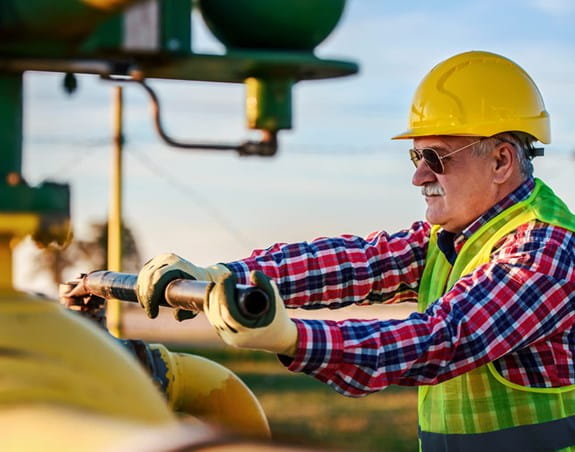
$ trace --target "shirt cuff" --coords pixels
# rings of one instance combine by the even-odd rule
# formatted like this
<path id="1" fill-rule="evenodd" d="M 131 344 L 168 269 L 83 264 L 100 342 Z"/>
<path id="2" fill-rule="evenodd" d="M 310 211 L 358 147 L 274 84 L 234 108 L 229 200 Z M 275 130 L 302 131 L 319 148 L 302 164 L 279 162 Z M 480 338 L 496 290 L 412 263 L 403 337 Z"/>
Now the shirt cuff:
<path id="1" fill-rule="evenodd" d="M 296 325 L 298 332 L 298 338 L 296 354 L 293 358 L 281 355 L 278 356 L 280 362 L 293 372 L 301 372 L 321 378 L 322 374 L 331 376 L 335 370 L 342 364 L 343 354 L 343 337 L 340 329 L 335 321 L 332 321 L 292 319 Z"/>
<path id="2" fill-rule="evenodd" d="M 231 262 L 223 263 L 237 278 L 239 284 L 249 284 L 250 267 L 242 261 L 235 261 Z"/>

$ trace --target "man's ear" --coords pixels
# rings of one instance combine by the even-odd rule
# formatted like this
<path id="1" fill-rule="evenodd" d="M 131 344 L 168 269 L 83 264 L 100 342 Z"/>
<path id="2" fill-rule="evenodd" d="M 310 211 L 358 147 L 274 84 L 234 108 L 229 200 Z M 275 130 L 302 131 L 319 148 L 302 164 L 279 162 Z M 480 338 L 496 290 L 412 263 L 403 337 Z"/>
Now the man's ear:
<path id="1" fill-rule="evenodd" d="M 514 147 L 509 143 L 504 142 L 500 144 L 494 149 L 492 154 L 494 166 L 494 182 L 499 183 L 506 183 L 513 174 L 517 159 Z"/>

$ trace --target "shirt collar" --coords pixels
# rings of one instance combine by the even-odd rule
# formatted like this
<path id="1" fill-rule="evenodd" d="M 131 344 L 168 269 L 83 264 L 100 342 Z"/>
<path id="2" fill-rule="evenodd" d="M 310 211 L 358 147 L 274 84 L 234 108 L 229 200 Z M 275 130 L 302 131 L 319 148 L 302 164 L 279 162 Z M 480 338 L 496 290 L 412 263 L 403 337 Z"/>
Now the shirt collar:
<path id="1" fill-rule="evenodd" d="M 461 233 L 457 234 L 442 230 L 438 234 L 438 246 L 451 264 L 453 264 L 458 252 L 466 241 L 485 224 L 500 213 L 515 204 L 528 198 L 535 186 L 535 180 L 531 177 L 525 181 L 516 189 L 500 201 L 485 212 L 485 213 L 475 220 L 465 229 Z"/>

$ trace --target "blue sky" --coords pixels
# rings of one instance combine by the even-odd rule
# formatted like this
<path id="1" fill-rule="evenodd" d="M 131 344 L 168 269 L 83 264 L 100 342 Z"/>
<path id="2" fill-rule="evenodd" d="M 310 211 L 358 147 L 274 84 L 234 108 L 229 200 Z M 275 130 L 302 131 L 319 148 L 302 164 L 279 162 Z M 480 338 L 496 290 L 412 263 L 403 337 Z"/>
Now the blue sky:
<path id="1" fill-rule="evenodd" d="M 502 54 L 524 67 L 539 86 L 551 115 L 553 140 L 546 157 L 535 164 L 536 170 L 575 208 L 571 185 L 575 169 L 571 155 L 575 146 L 575 3 L 569 0 L 408 2 L 372 0 L 349 0 L 338 29 L 315 51 L 321 57 L 353 60 L 360 64 L 360 73 L 352 77 L 315 82 L 301 82 L 294 90 L 294 129 L 280 134 L 280 154 L 272 159 L 242 158 L 229 154 L 187 153 L 170 149 L 160 142 L 153 131 L 146 96 L 137 86 L 126 87 L 125 219 L 137 235 L 145 258 L 164 251 L 174 251 L 201 265 L 243 257 L 254 247 L 263 247 L 277 241 L 308 240 L 318 236 L 349 232 L 363 235 L 377 229 L 396 230 L 421 217 L 425 207 L 418 190 L 410 185 L 412 169 L 406 155 L 407 142 L 393 142 L 388 139 L 405 128 L 411 97 L 419 81 L 433 65 L 461 51 L 486 50 Z M 90 222 L 104 219 L 107 211 L 111 141 L 111 85 L 92 76 L 81 76 L 79 90 L 72 98 L 62 93 L 60 74 L 26 74 L 24 176 L 34 185 L 48 178 L 70 183 L 73 191 L 72 215 L 77 236 L 84 235 Z M 163 103 L 167 130 L 179 139 L 239 141 L 253 135 L 245 127 L 242 86 L 216 83 L 151 81 Z M 223 48 L 211 38 L 196 16 L 193 40 L 196 51 L 221 52 Z M 17 283 L 24 286 L 30 247 L 23 246 L 18 256 Z"/>
<path id="2" fill-rule="evenodd" d="M 382 2 L 374 0 L 351 0 L 341 25 L 329 41 L 324 44 L 320 53 L 346 55 L 359 61 L 363 70 L 357 80 L 350 78 L 338 86 L 345 86 L 346 95 L 338 95 L 338 101 L 355 106 L 354 113 L 370 115 L 374 111 L 379 112 L 384 120 L 388 118 L 391 127 L 402 129 L 410 99 L 415 87 L 430 68 L 442 60 L 457 53 L 469 50 L 486 50 L 502 54 L 512 59 L 525 68 L 539 85 L 553 118 L 554 145 L 569 147 L 575 138 L 569 116 L 572 106 L 575 66 L 575 30 L 572 24 L 575 14 L 575 3 L 567 0 L 547 1 L 502 1 Z M 386 143 L 383 135 L 380 142 Z M 324 92 L 316 89 L 317 94 Z"/>

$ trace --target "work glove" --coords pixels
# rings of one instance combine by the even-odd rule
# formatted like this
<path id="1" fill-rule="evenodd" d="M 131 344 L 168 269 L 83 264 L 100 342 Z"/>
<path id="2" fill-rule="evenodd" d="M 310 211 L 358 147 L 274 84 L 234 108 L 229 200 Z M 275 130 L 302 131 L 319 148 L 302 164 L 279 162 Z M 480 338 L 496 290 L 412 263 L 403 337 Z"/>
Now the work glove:
<path id="1" fill-rule="evenodd" d="M 193 279 L 203 281 L 215 281 L 220 277 L 231 273 L 229 269 L 222 264 L 217 264 L 206 268 L 197 266 L 174 254 L 170 253 L 166 253 L 157 256 L 148 261 L 140 271 L 137 278 L 136 289 L 137 298 L 149 318 L 153 318 L 157 317 L 159 310 L 159 306 L 166 303 L 164 293 L 167 285 L 172 281 L 176 279 Z M 174 309 L 174 317 L 179 321 L 192 318 L 196 316 L 198 312 L 179 309 Z"/>
<path id="2" fill-rule="evenodd" d="M 252 284 L 260 288 L 267 294 L 270 301 L 270 308 L 266 315 L 256 320 L 243 318 L 237 307 L 236 286 L 236 277 L 232 274 L 224 275 L 209 291 L 207 301 L 204 305 L 204 312 L 212 326 L 216 329 L 217 333 L 224 342 L 235 347 L 262 350 L 294 357 L 297 345 L 298 334 L 296 325 L 289 317 L 275 282 L 260 271 L 252 271 L 250 278 Z"/>

